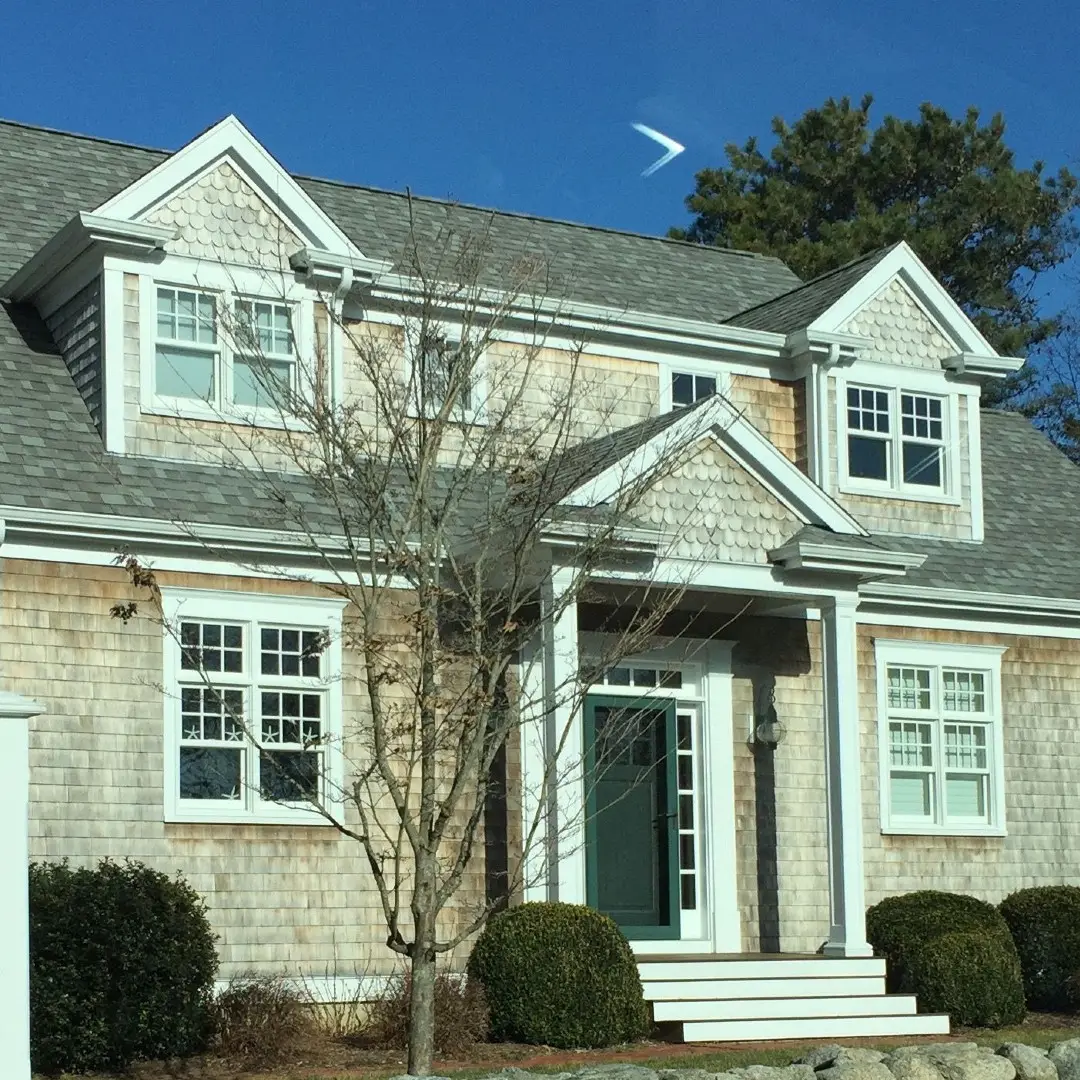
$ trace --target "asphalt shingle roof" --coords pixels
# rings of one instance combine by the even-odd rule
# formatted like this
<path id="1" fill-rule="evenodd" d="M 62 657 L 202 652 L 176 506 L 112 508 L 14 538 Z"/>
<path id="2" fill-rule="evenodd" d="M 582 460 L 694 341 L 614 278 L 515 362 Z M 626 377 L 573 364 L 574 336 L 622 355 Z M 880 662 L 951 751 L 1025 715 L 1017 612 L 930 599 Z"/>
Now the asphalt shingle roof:
<path id="1" fill-rule="evenodd" d="M 305 190 L 367 256 L 400 264 L 412 229 L 421 247 L 449 224 L 457 234 L 484 235 L 490 250 L 490 284 L 498 284 L 507 267 L 524 257 L 541 257 L 552 280 L 552 290 L 562 299 L 671 316 L 720 322 L 734 313 L 790 290 L 800 280 L 778 258 L 474 207 L 330 181 L 296 177 Z M 4 205 L 0 220 L 0 283 L 6 280 L 78 211 L 91 211 L 168 157 L 168 153 L 0 121 L 0 187 Z"/>
<path id="2" fill-rule="evenodd" d="M 0 304 L 0 506 L 117 514 L 139 518 L 249 526 L 267 522 L 265 486 L 238 472 L 206 465 L 107 455 L 69 371 L 38 315 L 25 305 Z M 871 546 L 926 553 L 928 561 L 905 580 L 921 586 L 1080 599 L 1080 471 L 1017 413 L 984 412 L 982 429 L 986 538 L 983 545 L 892 536 L 871 537 Z M 670 314 L 702 314 L 739 309 L 732 297 L 759 289 L 781 294 L 770 308 L 769 329 L 785 326 L 778 315 L 800 320 L 863 273 L 880 252 L 797 290 L 788 289 L 794 276 L 771 261 L 535 219 L 496 215 L 492 227 L 500 245 L 524 244 L 537 237 L 570 262 L 579 257 L 585 268 L 574 280 L 587 286 L 583 298 Z M 9 275 L 77 211 L 93 208 L 164 158 L 159 152 L 0 123 L 0 279 Z M 402 196 L 312 181 L 302 183 L 369 255 L 388 258 L 402 241 Z M 580 484 L 672 421 L 672 413 L 593 441 L 561 458 L 558 475 Z M 291 477 L 287 495 L 303 507 L 314 525 L 325 512 L 312 483 Z M 421 213 L 434 224 L 447 205 L 424 200 Z"/>
<path id="3" fill-rule="evenodd" d="M 872 252 L 796 287 L 788 292 L 743 311 L 726 320 L 728 324 L 746 328 L 788 334 L 808 326 L 828 309 L 894 248 L 886 247 Z"/>

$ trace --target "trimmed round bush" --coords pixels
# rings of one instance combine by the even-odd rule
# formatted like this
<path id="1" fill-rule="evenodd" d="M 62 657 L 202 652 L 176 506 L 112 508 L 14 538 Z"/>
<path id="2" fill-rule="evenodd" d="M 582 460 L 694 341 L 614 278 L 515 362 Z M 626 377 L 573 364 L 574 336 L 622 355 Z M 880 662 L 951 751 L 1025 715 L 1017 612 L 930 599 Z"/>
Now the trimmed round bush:
<path id="1" fill-rule="evenodd" d="M 885 957 L 887 964 L 887 987 L 889 992 L 915 993 L 922 997 L 913 973 L 913 958 L 930 942 L 946 934 L 970 931 L 1001 939 L 1009 950 L 1013 948 L 1008 926 L 995 906 L 971 896 L 930 890 L 922 890 L 898 896 L 887 897 L 867 911 L 867 937 L 876 955 Z"/>
<path id="2" fill-rule="evenodd" d="M 1000 904 L 1000 911 L 1010 930 L 1019 955 L 1027 1002 L 1030 1008 L 1048 1010 L 1063 1009 L 1073 1005 L 1069 982 L 1080 969 L 1080 887 L 1063 885 L 1026 888 L 1013 893 Z"/>
<path id="3" fill-rule="evenodd" d="M 126 1067 L 135 1060 L 186 1056 L 204 1048 L 210 1033 L 210 1004 L 217 961 L 214 938 L 201 899 L 189 885 L 133 861 L 120 865 L 105 860 L 96 869 L 72 869 L 65 864 L 32 864 L 29 869 L 31 1056 L 35 1072 L 111 1070 Z"/>
<path id="4" fill-rule="evenodd" d="M 627 940 L 612 919 L 589 908 L 572 904 L 537 902 L 515 907 L 491 919 L 476 943 L 469 960 L 468 974 L 482 983 L 490 1012 L 491 1034 L 496 1041 L 512 1041 L 569 1049 L 606 1047 L 634 1041 L 647 1035 L 649 1020 L 636 963 Z"/>
<path id="5" fill-rule="evenodd" d="M 944 934 L 936 937 L 908 956 L 909 970 L 918 995 L 920 1008 L 927 1012 L 947 1013 L 954 1024 L 969 1027 L 994 1028 L 1018 1022 L 1026 1015 L 1026 1009 L 1020 964 L 1014 948 L 998 934 L 988 934 L 981 930 L 965 930 Z"/>

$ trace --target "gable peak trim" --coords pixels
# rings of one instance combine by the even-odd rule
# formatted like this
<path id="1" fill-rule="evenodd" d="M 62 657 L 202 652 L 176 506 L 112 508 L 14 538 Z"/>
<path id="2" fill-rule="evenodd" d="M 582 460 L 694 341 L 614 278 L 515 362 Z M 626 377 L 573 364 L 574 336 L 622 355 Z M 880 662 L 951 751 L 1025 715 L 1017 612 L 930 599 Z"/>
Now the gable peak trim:
<path id="1" fill-rule="evenodd" d="M 129 220 L 141 219 L 224 161 L 228 161 L 308 247 L 349 259 L 363 259 L 363 254 L 288 172 L 234 115 L 229 114 L 95 210 L 94 214 Z"/>

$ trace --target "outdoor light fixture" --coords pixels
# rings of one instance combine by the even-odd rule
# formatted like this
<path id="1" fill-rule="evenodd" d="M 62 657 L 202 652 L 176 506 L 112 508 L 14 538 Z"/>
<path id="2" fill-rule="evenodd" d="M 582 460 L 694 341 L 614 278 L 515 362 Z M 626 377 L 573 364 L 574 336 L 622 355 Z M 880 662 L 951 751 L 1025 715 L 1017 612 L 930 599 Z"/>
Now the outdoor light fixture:
<path id="1" fill-rule="evenodd" d="M 774 751 L 786 737 L 786 727 L 778 718 L 775 706 L 775 684 L 770 680 L 769 684 L 758 693 L 758 705 L 755 715 L 755 725 L 753 733 L 753 740 L 758 746 Z"/>

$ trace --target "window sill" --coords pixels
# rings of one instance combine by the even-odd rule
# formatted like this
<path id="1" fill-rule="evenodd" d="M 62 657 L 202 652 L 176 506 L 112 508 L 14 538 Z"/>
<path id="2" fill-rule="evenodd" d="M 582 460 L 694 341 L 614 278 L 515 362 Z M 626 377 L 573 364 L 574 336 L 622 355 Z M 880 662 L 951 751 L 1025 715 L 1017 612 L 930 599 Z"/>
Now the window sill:
<path id="1" fill-rule="evenodd" d="M 911 825 L 907 826 L 890 825 L 881 827 L 880 831 L 881 835 L 936 837 L 1002 838 L 1008 835 L 1006 827 L 948 826 L 944 827 Z"/>
<path id="2" fill-rule="evenodd" d="M 839 486 L 839 493 L 848 495 L 893 500 L 917 502 L 958 507 L 962 506 L 962 499 L 956 495 L 938 492 L 911 491 L 898 489 L 888 486 L 862 485 L 849 481 L 844 481 Z"/>
<path id="3" fill-rule="evenodd" d="M 159 401 L 141 403 L 140 411 L 142 415 L 165 417 L 172 419 L 181 419 L 275 430 L 306 431 L 308 426 L 298 419 L 284 418 L 277 412 L 238 409 L 229 410 L 185 404 L 171 404 Z"/>
<path id="4" fill-rule="evenodd" d="M 218 807 L 194 808 L 184 807 L 179 809 L 167 809 L 163 819 L 166 824 L 191 824 L 254 825 L 268 826 L 281 825 L 323 828 L 333 828 L 333 824 L 317 812 L 296 808 L 284 808 L 246 812 L 230 812 Z"/>

